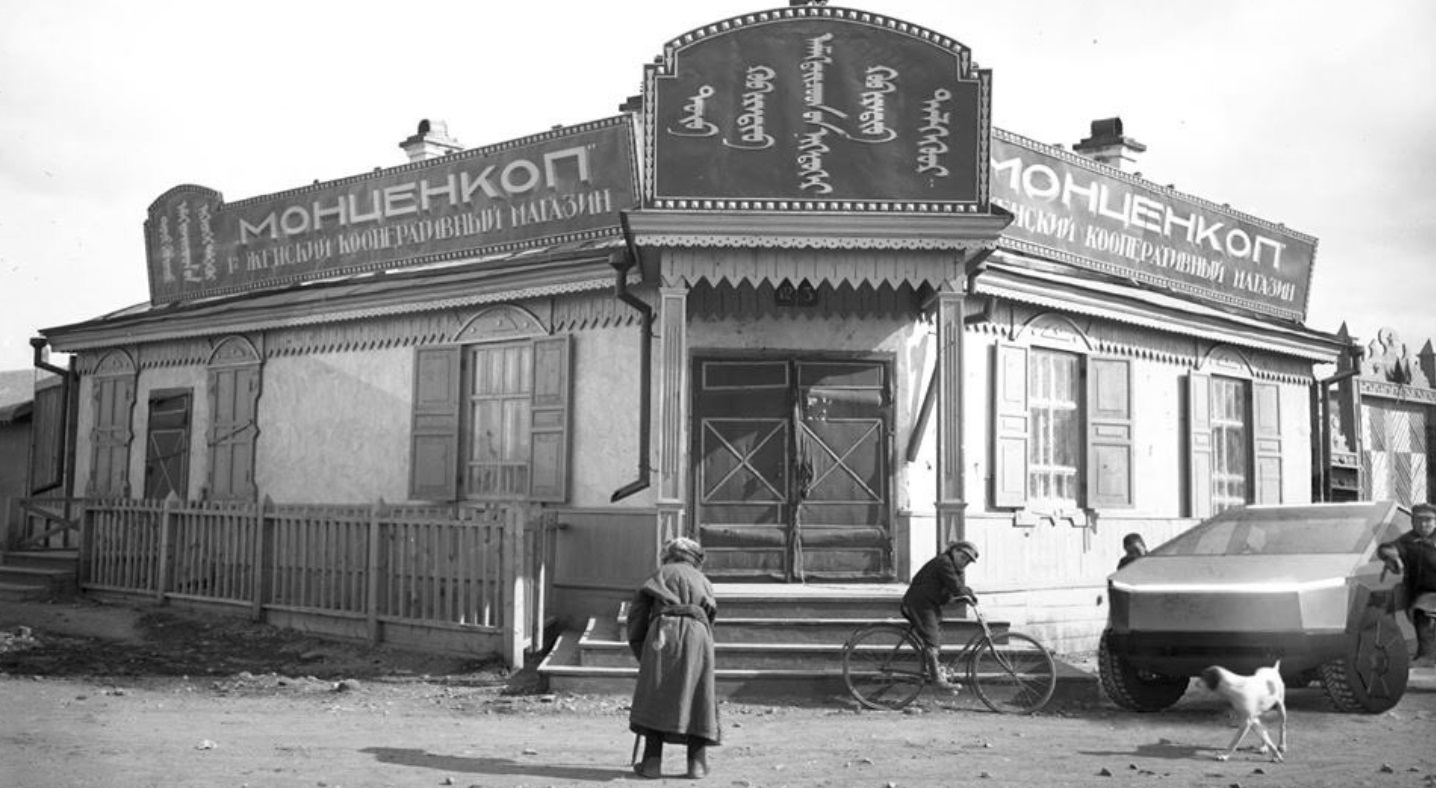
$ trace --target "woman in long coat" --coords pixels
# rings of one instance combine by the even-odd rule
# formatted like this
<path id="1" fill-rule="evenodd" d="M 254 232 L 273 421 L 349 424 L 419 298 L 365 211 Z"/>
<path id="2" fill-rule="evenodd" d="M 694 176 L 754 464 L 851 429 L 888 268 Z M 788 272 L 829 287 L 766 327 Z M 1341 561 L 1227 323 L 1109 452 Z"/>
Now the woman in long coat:
<path id="1" fill-rule="evenodd" d="M 660 778 L 663 742 L 687 746 L 687 777 L 700 778 L 707 775 L 706 747 L 720 743 L 714 670 L 715 660 L 711 627 L 717 611 L 713 587 L 700 570 L 704 559 L 703 548 L 693 539 L 677 538 L 663 545 L 662 566 L 637 589 L 628 614 L 628 642 L 640 665 L 630 716 L 630 729 L 645 738 L 643 758 L 634 768 L 636 773 L 647 778 Z"/>

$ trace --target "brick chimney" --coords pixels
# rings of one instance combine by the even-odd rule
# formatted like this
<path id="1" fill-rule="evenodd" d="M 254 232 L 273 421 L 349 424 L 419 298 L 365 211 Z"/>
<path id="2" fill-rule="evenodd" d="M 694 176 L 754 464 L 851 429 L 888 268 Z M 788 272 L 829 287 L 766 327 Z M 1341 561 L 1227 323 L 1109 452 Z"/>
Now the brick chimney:
<path id="1" fill-rule="evenodd" d="M 463 150 L 463 145 L 448 135 L 446 122 L 442 121 L 432 121 L 425 119 L 419 122 L 417 132 L 399 144 L 409 158 L 410 162 L 422 161 L 443 156 Z"/>
<path id="2" fill-rule="evenodd" d="M 1073 145 L 1073 151 L 1099 162 L 1126 172 L 1134 172 L 1137 155 L 1146 150 L 1146 146 L 1131 138 L 1124 135 L 1122 120 L 1118 117 L 1091 121 L 1091 136 Z"/>

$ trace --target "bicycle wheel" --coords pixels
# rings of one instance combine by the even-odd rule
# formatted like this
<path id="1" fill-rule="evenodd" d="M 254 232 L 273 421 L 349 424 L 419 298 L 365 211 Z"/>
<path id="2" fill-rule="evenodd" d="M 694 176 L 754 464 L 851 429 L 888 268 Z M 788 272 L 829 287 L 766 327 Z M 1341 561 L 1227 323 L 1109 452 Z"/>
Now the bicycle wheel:
<path id="1" fill-rule="evenodd" d="M 1054 693 L 1056 680 L 1056 667 L 1050 652 L 1031 636 L 1015 632 L 993 632 L 990 641 L 978 644 L 968 665 L 970 683 L 983 703 L 998 713 L 1032 713 L 1046 705 Z"/>
<path id="2" fill-rule="evenodd" d="M 907 627 L 893 624 L 876 624 L 859 629 L 845 644 L 843 650 L 843 677 L 848 690 L 859 703 L 869 708 L 884 710 L 896 710 L 907 706 L 918 696 L 926 682 L 922 650 Z"/>

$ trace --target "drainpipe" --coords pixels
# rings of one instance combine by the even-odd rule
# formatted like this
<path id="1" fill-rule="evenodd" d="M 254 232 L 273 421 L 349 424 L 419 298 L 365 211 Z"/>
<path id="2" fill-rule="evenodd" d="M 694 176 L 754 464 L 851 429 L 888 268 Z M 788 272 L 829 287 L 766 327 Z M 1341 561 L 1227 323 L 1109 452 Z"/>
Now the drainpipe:
<path id="1" fill-rule="evenodd" d="M 72 397 L 74 393 L 72 386 L 74 375 L 73 369 L 67 369 L 51 364 L 44 360 L 44 349 L 49 341 L 43 337 L 32 337 L 29 341 L 33 349 L 33 368 L 60 375 L 62 388 L 59 431 L 60 439 L 60 471 L 58 483 L 36 489 L 28 489 L 32 479 L 27 478 L 26 487 L 30 495 L 40 494 L 66 485 L 71 470 L 74 444 L 70 434 L 71 430 Z M 70 492 L 66 489 L 65 517 L 69 516 L 69 499 Z M 27 462 L 27 474 L 33 476 L 33 470 Z"/>
<path id="2" fill-rule="evenodd" d="M 638 479 L 613 492 L 610 502 L 618 502 L 650 486 L 650 448 L 652 341 L 653 307 L 627 290 L 627 275 L 632 266 L 638 262 L 638 255 L 631 231 L 627 212 L 619 211 L 619 218 L 628 254 L 612 263 L 616 271 L 615 297 L 640 312 L 641 318 L 639 425 L 638 444 Z"/>

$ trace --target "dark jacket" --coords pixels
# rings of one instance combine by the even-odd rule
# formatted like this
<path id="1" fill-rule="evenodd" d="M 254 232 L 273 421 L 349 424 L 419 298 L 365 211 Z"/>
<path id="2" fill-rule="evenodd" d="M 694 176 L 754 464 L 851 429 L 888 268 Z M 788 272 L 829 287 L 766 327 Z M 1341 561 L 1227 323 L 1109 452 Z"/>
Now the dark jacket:
<path id="1" fill-rule="evenodd" d="M 903 604 L 915 611 L 924 609 L 939 608 L 959 596 L 976 596 L 965 584 L 964 570 L 958 567 L 950 552 L 945 551 L 927 562 L 914 576 L 903 598 Z"/>
<path id="2" fill-rule="evenodd" d="M 684 562 L 666 563 L 637 590 L 628 612 L 627 639 L 640 664 L 630 715 L 630 729 L 637 733 L 658 735 L 668 742 L 718 744 L 720 740 L 717 696 L 714 673 L 715 657 L 711 624 L 717 613 L 713 588 L 698 568 Z"/>
<path id="3" fill-rule="evenodd" d="M 1404 566 L 1404 581 L 1411 599 L 1420 593 L 1436 592 L 1436 543 L 1423 538 L 1413 529 L 1395 540 L 1381 545 L 1378 553 L 1383 556 L 1394 554 L 1399 556 Z"/>

